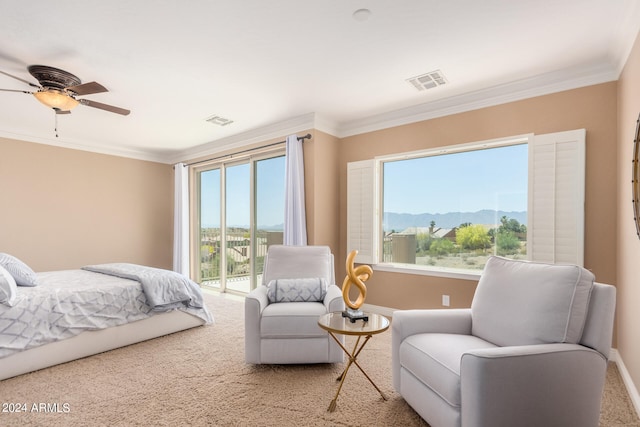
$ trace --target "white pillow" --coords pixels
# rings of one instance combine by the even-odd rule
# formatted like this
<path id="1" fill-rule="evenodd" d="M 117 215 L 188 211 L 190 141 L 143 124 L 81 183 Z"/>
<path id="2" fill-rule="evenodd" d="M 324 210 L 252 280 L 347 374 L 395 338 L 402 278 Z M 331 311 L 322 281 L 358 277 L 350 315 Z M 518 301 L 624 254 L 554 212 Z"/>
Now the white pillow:
<path id="1" fill-rule="evenodd" d="M 17 287 L 15 280 L 7 270 L 0 266 L 0 303 L 10 306 L 14 305 L 16 297 Z"/>
<path id="2" fill-rule="evenodd" d="M 4 267 L 14 278 L 18 286 L 36 286 L 39 284 L 35 272 L 23 262 L 11 255 L 4 253 L 0 253 L 0 266 Z"/>
<path id="3" fill-rule="evenodd" d="M 327 291 L 327 286 L 324 278 L 300 278 L 296 279 L 281 279 L 271 280 L 268 285 L 268 289 L 267 294 L 268 298 L 271 303 L 284 302 L 296 302 L 323 301 Z"/>

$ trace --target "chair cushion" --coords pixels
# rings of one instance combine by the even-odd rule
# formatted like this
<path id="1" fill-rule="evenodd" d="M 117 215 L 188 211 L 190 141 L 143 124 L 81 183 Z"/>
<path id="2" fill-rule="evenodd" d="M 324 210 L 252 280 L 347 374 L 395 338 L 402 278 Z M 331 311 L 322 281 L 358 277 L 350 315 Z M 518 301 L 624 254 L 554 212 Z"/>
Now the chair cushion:
<path id="1" fill-rule="evenodd" d="M 582 335 L 594 280 L 594 275 L 582 267 L 571 265 L 558 265 L 512 260 L 499 257 L 491 257 L 487 262 L 477 287 L 471 307 L 472 313 L 472 334 L 500 346 L 523 345 L 549 343 L 578 343 Z"/>
<path id="2" fill-rule="evenodd" d="M 316 337 L 322 337 L 328 334 L 318 326 L 318 318 L 327 312 L 323 303 L 319 302 L 283 302 L 276 304 L 270 304 L 263 310 L 260 322 L 260 334 L 262 338 L 293 338 Z"/>
<path id="3" fill-rule="evenodd" d="M 312 301 L 319 302 L 324 300 L 327 292 L 327 284 L 325 279 L 321 278 L 300 278 L 298 279 L 281 279 L 271 280 L 268 285 L 267 295 L 270 303 L 289 302 L 305 302 Z"/>
<path id="4" fill-rule="evenodd" d="M 496 346 L 481 339 L 470 335 L 430 333 L 411 335 L 400 344 L 399 359 L 401 367 L 407 370 L 420 381 L 426 385 L 452 406 L 459 407 L 461 403 L 460 392 L 460 367 L 462 355 L 467 351 L 485 348 L 492 348 Z"/>

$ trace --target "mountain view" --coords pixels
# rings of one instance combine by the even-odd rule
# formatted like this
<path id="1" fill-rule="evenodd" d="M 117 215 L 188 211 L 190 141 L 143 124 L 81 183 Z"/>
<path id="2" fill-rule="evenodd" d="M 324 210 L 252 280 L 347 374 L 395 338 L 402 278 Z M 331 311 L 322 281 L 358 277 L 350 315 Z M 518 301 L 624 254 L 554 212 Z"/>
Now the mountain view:
<path id="1" fill-rule="evenodd" d="M 401 231 L 410 227 L 429 227 L 433 220 L 436 228 L 454 228 L 464 223 L 479 224 L 500 224 L 500 219 L 504 216 L 516 220 L 521 224 L 527 224 L 527 211 L 512 212 L 489 210 L 484 209 L 476 212 L 451 212 L 443 214 L 433 214 L 429 213 L 415 214 L 384 212 L 384 231 Z"/>

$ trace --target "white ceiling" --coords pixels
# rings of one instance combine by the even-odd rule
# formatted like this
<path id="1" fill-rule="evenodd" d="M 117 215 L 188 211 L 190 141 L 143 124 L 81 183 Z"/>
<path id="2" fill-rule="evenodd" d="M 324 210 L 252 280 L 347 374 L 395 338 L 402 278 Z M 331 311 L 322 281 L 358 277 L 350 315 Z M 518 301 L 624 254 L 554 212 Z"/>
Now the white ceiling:
<path id="1" fill-rule="evenodd" d="M 243 0 L 67 0 L 63 2 L 11 0 L 0 0 L 0 70 L 37 83 L 27 72 L 27 65 L 42 64 L 70 71 L 84 82 L 98 81 L 110 91 L 83 97 L 132 110 L 127 117 L 80 105 L 69 115 L 58 115 L 58 138 L 54 134 L 55 114 L 30 95 L 0 91 L 0 136 L 165 162 L 169 162 L 313 127 L 341 136 L 523 98 L 617 79 L 640 26 L 640 3 L 636 0 L 331 0 Z M 447 85 L 419 92 L 405 80 L 438 69 L 447 78 Z M 30 89 L 25 83 L 0 74 L 0 89 Z M 214 114 L 234 121 L 222 128 L 204 121 Z M 355 20 L 352 13 L 364 7 L 372 12 L 366 21 Z"/>

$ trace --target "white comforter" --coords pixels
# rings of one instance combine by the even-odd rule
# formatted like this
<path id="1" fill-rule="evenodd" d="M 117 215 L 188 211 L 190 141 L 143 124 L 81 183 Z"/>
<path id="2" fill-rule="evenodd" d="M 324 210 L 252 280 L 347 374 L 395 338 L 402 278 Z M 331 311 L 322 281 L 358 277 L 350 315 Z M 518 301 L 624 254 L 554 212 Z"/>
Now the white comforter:
<path id="1" fill-rule="evenodd" d="M 165 311 L 169 309 L 185 306 L 193 308 L 204 308 L 204 302 L 200 289 L 197 284 L 182 274 L 172 271 L 128 263 L 112 263 L 86 266 L 82 269 L 95 272 L 138 281 L 141 285 L 148 304 L 154 311 Z"/>
<path id="2" fill-rule="evenodd" d="M 14 307 L 9 307 L 0 303 L 0 359 L 17 352 L 74 336 L 88 330 L 102 329 L 140 320 L 150 317 L 157 313 L 148 303 L 141 284 L 136 281 L 83 270 L 67 270 L 38 273 L 40 285 L 35 287 L 18 287 L 18 295 Z M 206 323 L 212 323 L 212 318 L 206 307 L 198 308 L 183 305 L 177 308 L 200 318 Z"/>

